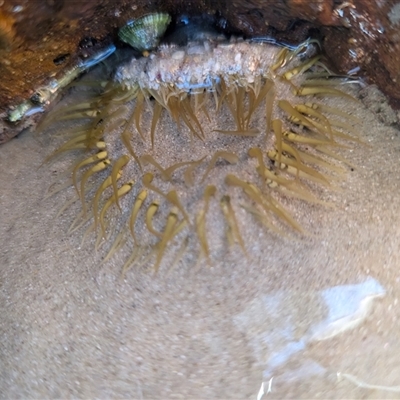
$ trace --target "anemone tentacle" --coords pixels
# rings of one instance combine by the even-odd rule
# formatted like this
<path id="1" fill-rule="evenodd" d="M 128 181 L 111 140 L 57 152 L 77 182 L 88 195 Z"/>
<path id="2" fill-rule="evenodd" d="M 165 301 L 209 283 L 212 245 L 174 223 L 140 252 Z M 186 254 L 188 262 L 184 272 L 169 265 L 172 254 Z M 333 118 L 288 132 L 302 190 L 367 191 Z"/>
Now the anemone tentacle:
<path id="1" fill-rule="evenodd" d="M 272 232 L 280 235 L 288 229 L 306 235 L 305 230 L 284 205 L 283 197 L 325 206 L 333 206 L 315 195 L 315 187 L 334 187 L 343 176 L 349 164 L 334 151 L 360 139 L 354 126 L 360 122 L 344 111 L 315 101 L 315 96 L 337 96 L 354 99 L 338 88 L 340 83 L 326 85 L 321 81 L 332 81 L 328 73 L 319 74 L 320 57 L 308 51 L 309 41 L 293 49 L 237 40 L 231 43 L 190 43 L 185 47 L 163 46 L 151 56 L 132 60 L 120 66 L 101 94 L 93 99 L 57 112 L 56 116 L 65 119 L 83 119 L 85 126 L 56 151 L 54 155 L 67 151 L 82 151 L 85 155 L 73 166 L 73 181 L 82 203 L 83 216 L 87 218 L 87 207 L 91 211 L 92 229 L 98 232 L 98 242 L 107 239 L 108 215 L 119 210 L 119 231 L 107 254 L 107 259 L 129 242 L 133 249 L 123 268 L 124 274 L 133 264 L 140 265 L 145 260 L 153 259 L 154 270 L 158 271 L 174 242 L 179 242 L 179 259 L 189 247 L 208 263 L 212 260 L 213 253 L 208 240 L 207 222 L 210 218 L 210 205 L 219 200 L 219 218 L 222 222 L 229 247 L 237 245 L 246 253 L 246 246 L 236 214 L 241 209 Z M 159 128 L 168 115 L 176 125 L 177 133 L 172 139 L 174 146 L 165 149 L 165 138 L 160 137 Z M 198 141 L 199 152 L 185 159 L 185 147 Z M 88 181 L 96 181 L 98 172 L 102 177 L 86 201 Z M 224 126 L 219 126 L 219 115 L 230 115 L 230 120 L 224 119 Z M 168 164 L 164 153 L 174 154 Z"/>

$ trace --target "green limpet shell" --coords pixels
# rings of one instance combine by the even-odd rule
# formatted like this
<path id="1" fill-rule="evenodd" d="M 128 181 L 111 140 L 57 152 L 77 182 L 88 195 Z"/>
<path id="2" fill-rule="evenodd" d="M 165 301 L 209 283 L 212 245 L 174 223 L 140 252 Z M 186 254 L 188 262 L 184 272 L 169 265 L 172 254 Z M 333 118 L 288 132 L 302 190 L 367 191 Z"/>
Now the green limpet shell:
<path id="1" fill-rule="evenodd" d="M 155 13 L 146 15 L 136 20 L 128 22 L 125 26 L 121 27 L 119 31 L 119 38 L 123 41 L 139 51 L 142 51 L 154 49 L 158 44 L 160 39 L 165 32 L 168 26 L 171 21 L 171 17 L 166 13 Z"/>

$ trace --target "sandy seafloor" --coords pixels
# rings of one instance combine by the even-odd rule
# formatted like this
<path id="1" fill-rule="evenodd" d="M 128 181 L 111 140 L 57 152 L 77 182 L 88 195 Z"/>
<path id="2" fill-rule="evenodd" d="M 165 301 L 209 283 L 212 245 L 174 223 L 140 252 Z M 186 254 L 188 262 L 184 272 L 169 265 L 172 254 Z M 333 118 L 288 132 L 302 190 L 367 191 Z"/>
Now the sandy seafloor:
<path id="1" fill-rule="evenodd" d="M 341 190 L 324 196 L 336 206 L 329 208 L 305 204 L 293 211 L 314 235 L 279 237 L 259 228 L 243 213 L 237 213 L 250 256 L 246 259 L 236 246 L 221 260 L 214 260 L 212 268 L 204 267 L 194 272 L 190 265 L 179 265 L 169 276 L 161 271 L 157 277 L 131 269 L 122 281 L 119 273 L 124 259 L 120 253 L 106 263 L 100 264 L 105 251 L 95 252 L 91 243 L 81 246 L 82 232 L 71 235 L 66 233 L 74 215 L 67 212 L 57 219 L 56 214 L 67 197 L 54 197 L 44 200 L 45 194 L 57 174 L 51 164 L 37 169 L 45 157 L 60 143 L 47 132 L 38 136 L 26 133 L 0 148 L 1 189 L 0 194 L 1 224 L 0 247 L 0 398 L 256 399 L 265 398 L 400 398 L 400 132 L 382 123 L 373 112 L 360 105 L 354 111 L 364 122 L 360 137 L 371 146 L 356 145 L 345 155 L 357 166 L 340 185 Z M 378 111 L 372 91 L 368 96 L 374 109 Z M 364 387 L 348 380 L 349 375 L 363 382 Z M 261 397 L 262 382 L 266 393 Z"/>

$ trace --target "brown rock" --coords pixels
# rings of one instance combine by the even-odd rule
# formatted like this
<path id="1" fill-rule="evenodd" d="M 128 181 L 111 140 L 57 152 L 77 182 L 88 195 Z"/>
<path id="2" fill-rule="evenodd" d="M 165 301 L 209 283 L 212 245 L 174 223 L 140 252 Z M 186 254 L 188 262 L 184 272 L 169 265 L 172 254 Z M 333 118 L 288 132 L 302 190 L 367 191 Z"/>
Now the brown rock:
<path id="1" fill-rule="evenodd" d="M 115 37 L 117 28 L 133 17 L 157 10 L 170 12 L 174 15 L 185 13 L 199 14 L 206 12 L 220 17 L 227 27 L 248 37 L 255 36 L 274 35 L 283 40 L 298 42 L 305 39 L 316 29 L 322 34 L 322 42 L 331 63 L 341 74 L 357 68 L 359 74 L 378 86 L 389 97 L 393 106 L 400 108 L 400 9 L 400 4 L 393 1 L 374 1 L 356 0 L 340 2 L 336 0 L 275 0 L 271 1 L 259 0 L 244 1 L 240 0 L 226 1 L 191 0 L 189 8 L 187 0 L 148 1 L 108 0 L 68 1 L 56 0 L 1 0 L 0 20 L 0 114 L 31 95 L 34 88 L 44 84 L 48 78 L 72 64 L 89 49 L 78 44 L 94 41 L 101 41 L 108 36 Z M 21 129 L 8 127 L 0 141 L 13 136 Z"/>

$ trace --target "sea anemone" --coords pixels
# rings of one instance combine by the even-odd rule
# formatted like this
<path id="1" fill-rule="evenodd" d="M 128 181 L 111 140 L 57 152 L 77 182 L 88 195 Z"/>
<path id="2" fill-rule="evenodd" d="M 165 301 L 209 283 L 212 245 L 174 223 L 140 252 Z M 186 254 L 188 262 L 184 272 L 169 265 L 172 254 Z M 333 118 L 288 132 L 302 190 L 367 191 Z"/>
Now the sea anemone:
<path id="1" fill-rule="evenodd" d="M 86 225 L 85 237 L 95 231 L 97 248 L 103 243 L 109 243 L 106 260 L 124 246 L 130 246 L 131 254 L 123 267 L 124 274 L 131 267 L 150 266 L 156 273 L 163 264 L 172 267 L 188 253 L 197 261 L 211 265 L 216 257 L 221 257 L 220 248 L 238 246 L 246 254 L 246 243 L 237 214 L 246 212 L 248 222 L 262 225 L 273 234 L 286 235 L 290 232 L 300 235 L 308 234 L 285 205 L 290 201 L 300 201 L 327 206 L 331 205 L 317 197 L 320 187 L 334 188 L 350 163 L 335 151 L 359 140 L 354 125 L 359 122 L 344 111 L 319 101 L 323 97 L 338 96 L 356 101 L 353 97 L 337 88 L 344 81 L 335 78 L 320 60 L 317 41 L 310 40 L 292 48 L 234 38 L 229 41 L 208 38 L 203 41 L 189 42 L 185 47 L 165 43 L 147 57 L 133 58 L 119 66 L 100 94 L 89 100 L 67 106 L 51 113 L 46 120 L 47 124 L 56 120 L 79 119 L 80 126 L 52 156 L 68 151 L 78 152 L 79 158 L 72 167 L 71 176 L 77 195 L 62 207 L 62 212 L 75 201 L 80 201 L 82 209 L 72 224 L 70 232 Z M 209 228 L 220 227 L 221 244 L 209 243 Z M 173 126 L 174 135 L 163 136 L 159 131 L 160 124 Z M 70 185 L 69 181 L 54 190 L 51 195 Z"/>

